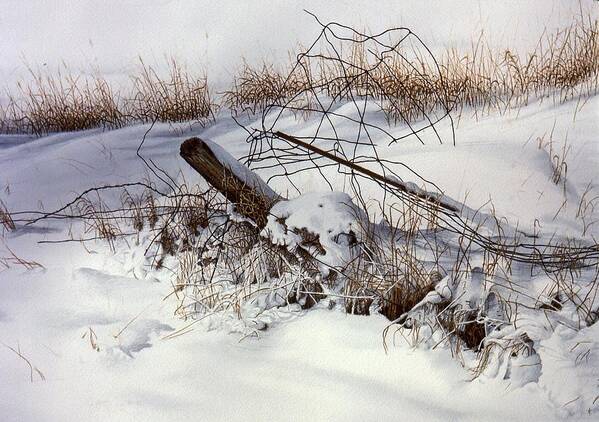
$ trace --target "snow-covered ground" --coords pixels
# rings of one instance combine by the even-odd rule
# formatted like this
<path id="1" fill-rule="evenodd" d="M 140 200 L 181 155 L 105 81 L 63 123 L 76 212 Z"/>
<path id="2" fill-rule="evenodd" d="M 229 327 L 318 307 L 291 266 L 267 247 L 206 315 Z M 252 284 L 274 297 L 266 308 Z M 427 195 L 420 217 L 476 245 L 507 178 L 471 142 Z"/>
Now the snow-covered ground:
<path id="1" fill-rule="evenodd" d="M 547 363 L 539 382 L 516 388 L 506 379 L 482 377 L 470 382 L 471 376 L 446 350 L 412 350 L 399 336 L 386 355 L 381 334 L 388 322 L 379 314 L 368 317 L 346 315 L 339 306 L 330 311 L 325 304 L 304 312 L 282 308 L 270 314 L 269 327 L 259 339 L 226 333 L 235 321 L 208 332 L 209 323 L 198 323 L 190 333 L 168 337 L 188 324 L 174 316 L 175 301 L 167 297 L 173 289 L 168 272 L 148 272 L 142 248 L 135 246 L 135 235 L 117 242 L 114 253 L 104 242 L 72 243 L 38 243 L 81 235 L 82 224 L 50 220 L 5 234 L 0 256 L 8 256 L 10 250 L 24 259 L 44 265 L 31 271 L 15 264 L 0 273 L 0 412 L 3 420 L 170 420 L 188 418 L 207 420 L 416 420 L 551 420 L 570 413 L 566 403 L 577 398 L 582 387 L 587 397 L 597 391 L 593 383 L 597 368 L 582 375 L 567 369 L 571 359 L 554 343 L 564 336 L 550 339 L 545 346 L 554 351 L 555 359 Z M 399 158 L 445 189 L 446 195 L 462 199 L 468 190 L 466 204 L 475 209 L 492 197 L 497 212 L 527 227 L 538 217 L 545 229 L 572 235 L 582 234 L 575 207 L 588 182 L 598 179 L 599 150 L 596 142 L 598 98 L 594 97 L 581 108 L 577 101 L 561 105 L 535 104 L 504 116 L 494 115 L 477 120 L 463 118 L 457 129 L 457 146 L 408 143 L 389 148 L 388 158 Z M 40 139 L 0 137 L 0 180 L 4 201 L 11 211 L 58 208 L 88 187 L 143 180 L 148 174 L 135 152 L 149 125 L 104 132 L 98 130 L 49 136 Z M 178 155 L 179 143 L 191 135 L 207 136 L 237 157 L 247 151 L 244 132 L 224 115 L 207 129 L 157 124 L 149 133 L 141 153 L 171 173 L 192 182 L 198 178 Z M 567 137 L 570 146 L 566 210 L 552 220 L 564 197 L 563 187 L 552 184 L 548 154 L 534 140 L 555 125 L 553 139 L 558 143 Z M 316 179 L 302 177 L 305 191 L 323 190 Z M 290 122 L 283 129 L 294 134 L 311 122 Z M 597 335 L 588 331 L 575 338 L 563 337 L 574 344 Z M 573 410 L 576 417 L 586 417 L 580 408 Z M 110 192 L 102 196 L 110 203 Z"/>
<path id="2" fill-rule="evenodd" d="M 9 269 L 0 265 L 0 421 L 338 420 L 557 420 L 567 417 L 595 420 L 599 406 L 599 323 L 579 331 L 535 321 L 535 329 L 547 333 L 536 347 L 544 362 L 538 381 L 521 386 L 516 380 L 486 374 L 475 379 L 445 348 L 413 349 L 398 335 L 385 352 L 382 333 L 389 322 L 381 315 L 349 316 L 339 304 L 331 310 L 326 300 L 306 312 L 293 307 L 276 308 L 264 315 L 269 328 L 256 336 L 243 336 L 234 315 L 220 315 L 192 325 L 176 316 L 171 273 L 150 270 L 143 253 L 151 234 L 144 232 L 117 240 L 113 250 L 104 241 L 52 243 L 71 237 L 85 237 L 83 223 L 66 220 L 47 220 L 0 235 L 0 262 L 8 256 Z M 531 49 L 545 28 L 549 32 L 570 22 L 580 11 L 597 13 L 594 1 L 460 1 L 384 2 L 369 9 L 352 1 L 284 3 L 264 1 L 232 5 L 201 1 L 121 2 L 25 2 L 0 0 L 0 77 L 7 86 L 27 74 L 24 61 L 36 68 L 54 69 L 64 59 L 75 72 L 93 68 L 120 82 L 130 75 L 138 55 L 157 63 L 169 55 L 205 69 L 217 88 L 226 87 L 241 59 L 281 61 L 298 42 L 311 42 L 319 25 L 300 9 L 308 9 L 321 17 L 376 31 L 399 25 L 409 26 L 434 48 L 467 47 L 482 29 L 492 46 Z M 443 145 L 430 133 L 423 133 L 425 146 L 413 138 L 389 147 L 381 140 L 379 152 L 387 159 L 401 161 L 443 189 L 445 195 L 483 212 L 493 211 L 524 231 L 591 239 L 599 237 L 599 213 L 577 216 L 581 200 L 599 195 L 599 97 L 556 105 L 549 99 L 513 111 L 474 118 L 466 110 L 456 126 L 456 146 L 446 120 L 438 126 Z M 158 189 L 165 189 L 135 153 L 143 137 L 148 134 L 141 153 L 179 180 L 198 181 L 198 176 L 178 155 L 181 142 L 191 136 L 207 137 L 238 158 L 248 154 L 247 133 L 223 112 L 207 129 L 191 124 L 138 125 L 111 131 L 93 130 L 42 137 L 0 135 L 0 197 L 16 218 L 35 217 L 18 211 L 56 210 L 89 187 L 153 180 Z M 282 119 L 276 129 L 296 135 L 313 132 L 317 120 Z M 321 192 L 325 188 L 319 175 L 305 173 L 294 180 L 304 192 Z M 567 171 L 565 183 L 552 183 L 552 155 L 565 156 Z M 108 205 L 121 202 L 120 190 L 101 194 Z M 12 254 L 43 266 L 27 269 L 10 259 Z M 345 180 L 332 169 L 324 170 L 340 190 Z M 259 116 L 240 118 L 246 128 L 260 127 Z M 289 188 L 283 179 L 273 179 L 270 186 L 282 194 Z M 351 104 L 338 104 L 335 111 L 344 115 L 355 113 Z M 390 128 L 394 136 L 407 131 L 405 127 Z M 276 169 L 259 172 L 266 181 Z M 379 122 L 383 119 L 374 112 L 366 118 Z M 340 121 L 340 132 L 354 130 Z M 396 169 L 406 181 L 414 176 Z M 364 192 L 376 199 L 377 189 Z"/>

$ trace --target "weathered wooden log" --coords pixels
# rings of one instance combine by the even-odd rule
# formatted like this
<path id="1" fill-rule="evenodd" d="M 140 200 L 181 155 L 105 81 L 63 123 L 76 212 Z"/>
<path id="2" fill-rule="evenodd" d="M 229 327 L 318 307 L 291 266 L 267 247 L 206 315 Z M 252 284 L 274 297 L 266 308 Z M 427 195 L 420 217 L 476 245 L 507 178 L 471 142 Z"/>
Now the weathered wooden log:
<path id="1" fill-rule="evenodd" d="M 282 198 L 254 173 L 240 163 L 220 146 L 212 142 L 195 137 L 183 142 L 180 148 L 180 155 L 193 168 L 211 185 L 226 197 L 235 207 L 235 211 L 241 215 L 252 220 L 262 229 L 266 224 L 268 213 L 272 206 Z"/>

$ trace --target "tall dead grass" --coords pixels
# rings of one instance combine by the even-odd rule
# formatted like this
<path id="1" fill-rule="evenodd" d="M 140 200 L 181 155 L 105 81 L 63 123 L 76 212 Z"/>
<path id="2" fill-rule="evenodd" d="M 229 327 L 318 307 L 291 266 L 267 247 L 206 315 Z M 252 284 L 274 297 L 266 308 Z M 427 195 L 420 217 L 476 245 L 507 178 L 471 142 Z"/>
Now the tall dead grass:
<path id="1" fill-rule="evenodd" d="M 203 123 L 214 117 L 215 105 L 211 98 L 206 76 L 195 76 L 173 59 L 169 63 L 169 71 L 167 76 L 161 76 L 153 67 L 146 65 L 140 58 L 140 73 L 131 77 L 133 87 L 131 92 L 124 101 L 124 114 L 133 121 L 146 122 L 158 121 L 169 122 L 197 121 Z"/>
<path id="2" fill-rule="evenodd" d="M 121 127 L 127 121 L 118 106 L 119 96 L 102 76 L 86 77 L 77 77 L 69 73 L 65 74 L 61 71 L 54 75 L 45 75 L 30 71 L 32 79 L 29 83 L 21 82 L 17 84 L 17 94 L 9 96 L 9 103 L 5 106 L 4 119 L 2 126 L 4 130 L 9 132 L 30 133 L 38 135 L 55 132 L 81 130 L 98 127 L 109 128 Z"/>
<path id="3" fill-rule="evenodd" d="M 338 51 L 325 48 L 320 54 L 301 54 L 289 65 L 279 69 L 265 62 L 255 68 L 245 62 L 234 79 L 232 88 L 222 93 L 218 102 L 212 97 L 206 75 L 197 76 L 173 59 L 169 61 L 167 74 L 162 74 L 140 60 L 139 71 L 130 77 L 131 89 L 123 91 L 114 89 L 103 76 L 95 75 L 90 77 L 74 76 L 66 67 L 54 76 L 31 71 L 31 81 L 18 83 L 16 92 L 8 94 L 9 102 L 0 108 L 0 131 L 41 134 L 97 128 L 117 128 L 129 123 L 158 121 L 177 122 L 194 120 L 204 125 L 212 120 L 219 104 L 235 113 L 257 113 L 272 105 L 285 105 L 290 109 L 303 110 L 308 113 L 315 96 L 324 95 L 339 100 L 367 97 L 377 100 L 390 121 L 409 123 L 440 111 L 451 111 L 459 115 L 468 108 L 476 114 L 492 111 L 504 112 L 508 109 L 525 105 L 533 100 L 547 98 L 560 102 L 595 94 L 599 86 L 599 47 L 597 21 L 581 18 L 558 33 L 543 35 L 534 51 L 520 55 L 509 49 L 501 51 L 494 50 L 480 37 L 467 52 L 450 49 L 435 60 L 420 46 L 399 46 L 396 50 L 380 52 L 378 44 L 372 45 L 357 36 Z"/>
<path id="4" fill-rule="evenodd" d="M 289 67 L 292 71 L 287 73 L 274 70 L 272 66 L 251 67 L 245 64 L 237 76 L 233 88 L 225 93 L 225 105 L 235 112 L 248 111 L 257 112 L 272 104 L 279 105 L 287 100 L 299 97 L 308 91 L 341 100 L 359 97 L 368 97 L 379 101 L 388 118 L 396 122 L 412 122 L 441 109 L 460 113 L 469 107 L 476 113 L 492 111 L 504 112 L 508 109 L 523 106 L 534 100 L 548 97 L 560 103 L 576 97 L 596 94 L 599 83 L 599 49 L 597 21 L 581 19 L 555 34 L 545 34 L 539 41 L 535 50 L 521 56 L 508 49 L 501 51 L 494 50 L 480 37 L 466 53 L 452 48 L 436 59 L 420 46 L 400 46 L 395 50 L 381 52 L 377 44 L 368 44 L 369 40 L 359 36 L 350 41 L 344 39 L 338 51 L 326 46 L 320 54 L 298 55 L 298 61 Z"/>
<path id="5" fill-rule="evenodd" d="M 168 75 L 162 75 L 140 60 L 139 72 L 130 77 L 131 88 L 125 92 L 113 88 L 107 80 L 100 75 L 84 76 L 74 76 L 66 66 L 53 76 L 30 70 L 31 79 L 27 82 L 19 82 L 16 87 L 16 92 L 8 94 L 8 101 L 0 110 L 0 129 L 5 133 L 31 133 L 39 136 L 50 133 L 91 129 L 95 128 L 112 129 L 130 124 L 159 121 L 171 122 L 195 121 L 204 124 L 213 119 L 216 106 L 210 94 L 206 77 L 194 75 L 172 59 L 168 65 Z"/>
<path id="6" fill-rule="evenodd" d="M 283 71 L 270 64 L 264 63 L 257 69 L 245 63 L 235 78 L 231 89 L 223 92 L 222 104 L 236 114 L 241 113 L 253 114 L 263 110 L 269 105 L 280 105 L 300 93 L 310 89 L 312 80 L 303 73 L 291 70 Z"/>

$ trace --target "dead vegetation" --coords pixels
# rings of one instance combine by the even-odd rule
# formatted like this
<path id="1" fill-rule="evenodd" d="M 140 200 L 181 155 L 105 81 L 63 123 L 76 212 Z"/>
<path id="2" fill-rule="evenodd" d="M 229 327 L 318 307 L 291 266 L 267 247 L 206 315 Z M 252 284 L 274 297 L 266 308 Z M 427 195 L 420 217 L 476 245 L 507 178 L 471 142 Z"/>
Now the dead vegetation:
<path id="1" fill-rule="evenodd" d="M 140 73 L 131 77 L 133 89 L 123 101 L 123 113 L 130 121 L 143 122 L 159 121 L 164 122 L 173 122 L 196 121 L 204 124 L 214 118 L 215 106 L 210 93 L 206 76 L 195 76 L 173 59 L 169 62 L 167 77 L 161 77 L 152 67 L 147 65 L 140 59 Z"/>
<path id="2" fill-rule="evenodd" d="M 506 249 L 492 252 L 478 245 L 464 233 L 453 233 L 437 223 L 439 214 L 421 214 L 417 206 L 404 203 L 403 207 L 376 205 L 381 218 L 366 214 L 356 216 L 360 228 L 343 241 L 352 252 L 350 260 L 323 273 L 320 259 L 326 252 L 319 239 L 306 228 L 295 232 L 303 239 L 293 248 L 277 245 L 250 220 L 236 218 L 228 201 L 216 190 L 181 184 L 173 195 L 162 196 L 149 187 L 137 195 L 123 189 L 121 208 L 109 210 L 101 199 L 81 198 L 71 206 L 72 217 L 83 217 L 87 229 L 114 248 L 119 238 L 133 236 L 151 240 L 144 244 L 147 265 L 154 271 L 167 271 L 173 275 L 173 294 L 178 304 L 176 313 L 192 324 L 209 316 L 232 315 L 243 333 L 256 333 L 268 327 L 268 316 L 278 309 L 310 309 L 326 298 L 323 306 L 336 307 L 337 303 L 348 313 L 362 315 L 380 312 L 393 322 L 384 334 L 387 342 L 393 332 L 402 334 L 411 344 L 436 347 L 444 343 L 460 360 L 465 349 L 478 353 L 477 367 L 472 369 L 477 376 L 486 370 L 490 360 L 512 359 L 515 354 L 535 357 L 534 345 L 522 338 L 535 335 L 522 330 L 503 337 L 502 330 L 510 334 L 524 316 L 555 314 L 565 307 L 574 308 L 581 328 L 594 324 L 598 317 L 596 297 L 599 292 L 599 271 L 596 266 L 578 267 L 563 265 L 561 269 L 517 262 L 510 258 L 509 245 L 522 241 L 508 237 L 509 227 L 496 218 L 495 241 Z M 534 296 L 522 284 L 522 272 L 530 272 L 530 278 L 543 280 L 544 289 Z M 554 245 L 565 248 L 577 245 Z"/>
<path id="3" fill-rule="evenodd" d="M 31 81 L 17 83 L 17 93 L 9 95 L 9 103 L 5 106 L 3 126 L 5 132 L 22 133 L 30 133 L 40 136 L 48 133 L 83 130 L 97 127 L 107 129 L 120 127 L 127 122 L 118 105 L 120 95 L 113 90 L 105 79 L 100 76 L 86 77 L 78 77 L 69 73 L 65 74 L 61 71 L 56 75 L 47 75 L 30 71 Z"/>
<path id="4" fill-rule="evenodd" d="M 309 88 L 312 82 L 306 75 L 300 72 L 287 70 L 279 71 L 275 66 L 265 63 L 256 68 L 244 63 L 240 71 L 235 77 L 232 88 L 223 93 L 222 101 L 223 105 L 235 114 L 243 113 L 254 114 L 263 110 L 268 106 L 273 104 L 280 105 Z"/>
<path id="5" fill-rule="evenodd" d="M 13 267 L 21 267 L 27 270 L 40 269 L 44 269 L 43 265 L 35 261 L 25 259 L 19 256 L 11 249 L 4 243 L 3 247 L 8 254 L 4 256 L 0 256 L 0 265 L 7 269 Z"/>
<path id="6" fill-rule="evenodd" d="M 0 342 L 2 345 L 11 351 L 19 358 L 26 363 L 29 369 L 29 378 L 31 383 L 34 383 L 36 378 L 39 378 L 39 381 L 45 381 L 46 377 L 40 369 L 35 366 L 29 358 L 25 356 L 20 347 L 21 346 L 17 344 L 16 348 L 8 345 L 2 342 Z"/>
<path id="7" fill-rule="evenodd" d="M 485 43 L 481 35 L 468 52 L 453 49 L 446 51 L 439 59 L 433 58 L 426 46 L 414 39 L 409 31 L 404 31 L 400 43 L 390 48 L 387 44 L 357 33 L 350 34 L 354 40 L 348 49 L 324 39 L 321 44 L 297 55 L 297 61 L 291 65 L 289 71 L 281 72 L 265 64 L 259 67 L 251 67 L 245 64 L 235 79 L 234 87 L 224 94 L 224 104 L 236 113 L 262 111 L 269 106 L 286 104 L 286 108 L 295 108 L 298 101 L 308 108 L 317 99 L 310 96 L 324 95 L 339 100 L 351 100 L 355 98 L 370 98 L 378 101 L 390 121 L 408 124 L 439 112 L 450 111 L 456 116 L 469 109 L 477 115 L 492 111 L 502 112 L 523 106 L 537 99 L 549 98 L 556 102 L 593 95 L 598 89 L 599 51 L 597 21 L 581 19 L 555 34 L 546 34 L 539 40 L 536 50 L 521 56 L 510 50 L 495 51 Z M 332 39 L 338 35 L 330 24 L 322 30 Z"/>
<path id="8" fill-rule="evenodd" d="M 26 133 L 40 136 L 55 132 L 77 131 L 97 128 L 114 129 L 130 124 L 159 121 L 170 122 L 196 121 L 203 125 L 213 119 L 216 106 L 210 94 L 207 81 L 205 76 L 194 76 L 174 60 L 168 63 L 168 75 L 163 76 L 140 60 L 139 72 L 131 76 L 131 89 L 125 92 L 115 89 L 104 77 L 97 75 L 72 75 L 66 64 L 55 74 L 46 74 L 29 69 L 30 79 L 17 83 L 16 92 L 8 93 L 8 103 L 0 108 L 0 127 L 3 133 Z"/>
<path id="9" fill-rule="evenodd" d="M 6 206 L 2 200 L 0 198 L 0 224 L 2 227 L 3 231 L 11 231 L 16 229 L 16 226 L 12 217 Z"/>
<path id="10" fill-rule="evenodd" d="M 582 236 L 586 236 L 591 226 L 597 223 L 596 208 L 599 207 L 599 194 L 596 193 L 595 186 L 590 181 L 581 196 L 577 209 L 576 217 L 581 220 L 583 226 L 582 231 Z"/>
<path id="11" fill-rule="evenodd" d="M 32 133 L 37 135 L 94 128 L 112 129 L 136 122 L 172 122 L 195 121 L 203 125 L 213 120 L 220 105 L 235 114 L 243 113 L 254 114 L 273 106 L 283 106 L 303 115 L 309 114 L 321 95 L 340 101 L 349 101 L 359 98 L 376 100 L 389 121 L 408 125 L 422 119 L 438 120 L 450 112 L 458 118 L 466 110 L 477 116 L 491 111 L 502 112 L 523 106 L 535 100 L 548 98 L 557 102 L 594 95 L 599 85 L 599 50 L 597 21 L 582 17 L 558 33 L 544 35 L 534 51 L 521 55 L 509 50 L 497 51 L 488 46 L 481 35 L 468 52 L 450 49 L 438 59 L 410 31 L 400 30 L 400 43 L 389 48 L 388 44 L 355 32 L 349 35 L 353 40 L 349 49 L 328 40 L 337 36 L 334 25 L 326 25 L 318 41 L 311 48 L 296 55 L 296 60 L 280 69 L 267 62 L 255 67 L 245 63 L 234 78 L 233 86 L 224 92 L 218 102 L 212 97 L 206 76 L 197 76 L 173 59 L 169 60 L 167 75 L 160 73 L 140 59 L 139 71 L 130 78 L 131 90 L 116 90 L 102 76 L 74 76 L 66 66 L 54 76 L 30 70 L 30 81 L 18 83 L 16 92 L 8 93 L 8 103 L 0 107 L 0 130 L 4 133 Z"/>

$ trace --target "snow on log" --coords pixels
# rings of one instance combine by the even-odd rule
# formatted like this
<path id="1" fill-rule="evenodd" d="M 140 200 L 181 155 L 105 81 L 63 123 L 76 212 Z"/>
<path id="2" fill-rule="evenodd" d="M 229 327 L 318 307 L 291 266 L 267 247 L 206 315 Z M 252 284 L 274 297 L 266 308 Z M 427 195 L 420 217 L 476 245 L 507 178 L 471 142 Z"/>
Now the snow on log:
<path id="1" fill-rule="evenodd" d="M 213 142 L 195 137 L 182 142 L 179 154 L 210 184 L 235 205 L 235 211 L 241 215 L 254 221 L 261 231 L 261 236 L 267 239 L 274 245 L 286 248 L 292 254 L 305 257 L 300 260 L 324 276 L 329 275 L 331 268 L 345 266 L 351 259 L 353 246 L 359 227 L 359 220 L 367 220 L 366 216 L 352 201 L 349 195 L 341 192 L 307 193 L 291 200 L 281 197 L 268 186 L 261 178 L 239 162 L 221 147 Z"/>
<path id="2" fill-rule="evenodd" d="M 346 266 L 351 260 L 356 236 L 360 231 L 360 219 L 363 223 L 367 218 L 363 211 L 353 203 L 349 195 L 341 192 L 311 192 L 290 200 L 279 202 L 273 206 L 268 217 L 268 222 L 261 235 L 268 238 L 273 244 L 283 246 L 292 251 L 299 247 L 303 248 L 311 255 L 317 258 L 317 264 L 321 274 L 327 276 L 331 268 Z"/>
<path id="3" fill-rule="evenodd" d="M 257 175 L 242 164 L 221 147 L 215 143 L 205 139 L 194 137 L 183 142 L 180 148 L 180 155 L 193 168 L 211 185 L 226 197 L 235 207 L 236 212 L 254 221 L 261 228 L 266 225 L 268 213 L 272 206 L 282 198 L 275 192 Z"/>

